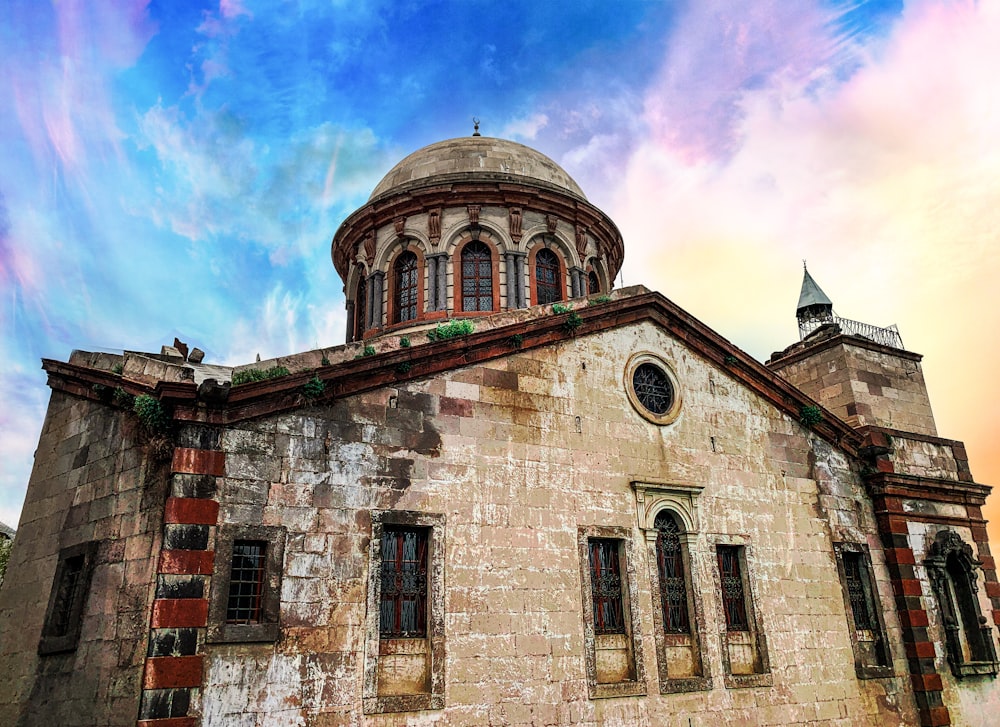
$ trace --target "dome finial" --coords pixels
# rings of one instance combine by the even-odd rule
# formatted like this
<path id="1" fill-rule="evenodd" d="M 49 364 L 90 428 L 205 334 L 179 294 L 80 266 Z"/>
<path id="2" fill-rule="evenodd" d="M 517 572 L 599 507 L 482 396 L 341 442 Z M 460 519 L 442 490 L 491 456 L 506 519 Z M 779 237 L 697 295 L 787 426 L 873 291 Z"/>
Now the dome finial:
<path id="1" fill-rule="evenodd" d="M 479 129 L 480 120 L 477 117 L 473 117 L 474 127 L 474 132 L 472 136 L 477 136 L 475 137 L 481 136 Z"/>

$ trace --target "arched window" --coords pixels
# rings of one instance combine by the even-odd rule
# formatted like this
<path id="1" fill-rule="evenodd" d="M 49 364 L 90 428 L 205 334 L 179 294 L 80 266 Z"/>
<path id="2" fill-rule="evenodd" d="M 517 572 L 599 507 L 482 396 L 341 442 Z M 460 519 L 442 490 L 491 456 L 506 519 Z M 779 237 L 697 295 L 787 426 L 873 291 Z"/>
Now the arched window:
<path id="1" fill-rule="evenodd" d="M 972 549 L 955 531 L 945 529 L 939 532 L 929 550 L 925 564 L 939 604 L 949 663 L 955 676 L 961 677 L 998 674 L 998 664 L 993 642 L 992 629 L 982 615 L 977 595 L 977 569 L 982 565 L 973 555 Z"/>
<path id="2" fill-rule="evenodd" d="M 394 266 L 394 277 L 395 309 L 394 322 L 403 322 L 416 319 L 418 312 L 418 263 L 417 256 L 412 252 L 406 251 L 399 256 Z"/>
<path id="3" fill-rule="evenodd" d="M 545 304 L 562 301 L 564 284 L 562 277 L 559 259 L 555 253 L 545 247 L 537 251 L 535 261 L 536 304 Z"/>
<path id="4" fill-rule="evenodd" d="M 597 274 L 592 268 L 588 273 L 588 294 L 592 295 L 595 294 L 600 293 L 600 283 Z"/>
<path id="5" fill-rule="evenodd" d="M 690 623 L 685 572 L 682 547 L 680 536 L 681 530 L 674 516 L 666 510 L 657 515 L 654 524 L 657 534 L 656 547 L 657 561 L 660 578 L 660 591 L 663 614 L 663 628 L 668 633 L 685 634 L 690 633 Z"/>
<path id="6" fill-rule="evenodd" d="M 486 244 L 480 241 L 473 241 L 463 248 L 461 254 L 461 274 L 462 310 L 467 312 L 476 311 L 492 311 L 494 302 L 493 295 L 493 272 L 492 257 L 490 249 Z"/>
<path id="7" fill-rule="evenodd" d="M 354 300 L 354 326 L 353 341 L 361 340 L 366 329 L 367 321 L 367 315 L 366 297 L 367 293 L 364 275 L 359 273 L 359 277 L 357 282 Z"/>

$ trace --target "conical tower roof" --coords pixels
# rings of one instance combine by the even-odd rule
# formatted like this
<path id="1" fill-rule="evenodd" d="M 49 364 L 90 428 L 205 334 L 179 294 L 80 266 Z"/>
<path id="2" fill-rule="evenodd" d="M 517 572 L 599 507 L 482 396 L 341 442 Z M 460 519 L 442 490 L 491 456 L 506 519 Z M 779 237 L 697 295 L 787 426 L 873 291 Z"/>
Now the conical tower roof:
<path id="1" fill-rule="evenodd" d="M 799 299 L 797 307 L 797 314 L 808 308 L 816 306 L 829 306 L 832 311 L 832 302 L 815 281 L 804 266 L 804 275 Z"/>

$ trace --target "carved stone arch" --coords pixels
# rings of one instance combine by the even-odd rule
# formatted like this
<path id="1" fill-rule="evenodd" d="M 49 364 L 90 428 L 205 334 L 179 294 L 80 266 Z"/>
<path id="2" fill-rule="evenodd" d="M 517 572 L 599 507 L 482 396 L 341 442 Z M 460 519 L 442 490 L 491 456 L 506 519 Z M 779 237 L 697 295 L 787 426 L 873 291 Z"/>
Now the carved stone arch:
<path id="1" fill-rule="evenodd" d="M 632 486 L 636 496 L 638 526 L 645 531 L 655 531 L 655 519 L 660 512 L 667 510 L 673 513 L 686 534 L 698 533 L 699 528 L 697 506 L 697 499 L 704 487 L 700 485 L 691 485 L 633 481 Z"/>
<path id="2" fill-rule="evenodd" d="M 391 261 L 404 249 L 412 249 L 422 259 L 432 252 L 430 243 L 426 235 L 415 229 L 405 229 L 401 238 L 394 235 L 380 245 L 374 261 L 369 272 L 380 271 L 386 272 Z"/>
<path id="3" fill-rule="evenodd" d="M 949 665 L 954 675 L 959 678 L 974 676 L 994 676 L 999 672 L 992 628 L 984 616 L 979 602 L 977 570 L 982 564 L 975 556 L 972 548 L 957 532 L 946 528 L 937 533 L 924 562 L 938 603 Z"/>
<path id="4" fill-rule="evenodd" d="M 608 278 L 606 264 L 598 257 L 592 256 L 588 258 L 585 269 L 588 280 L 588 294 L 595 294 L 590 291 L 589 286 L 589 279 L 591 271 L 595 274 L 599 285 L 599 293 L 606 294 L 610 292 L 612 288 L 611 282 Z"/>
<path id="5" fill-rule="evenodd" d="M 472 227 L 466 220 L 453 227 L 442 238 L 442 242 L 439 246 L 439 252 L 445 252 L 449 257 L 453 257 L 458 249 L 474 237 Z M 485 221 L 481 219 L 478 225 L 480 237 L 488 237 L 489 244 L 496 249 L 500 256 L 512 249 L 512 244 L 507 233 L 498 226 L 489 221 Z"/>
<path id="6" fill-rule="evenodd" d="M 358 261 L 350 267 L 345 285 L 345 295 L 348 300 L 352 299 L 354 291 L 357 285 L 359 278 L 366 278 L 371 273 L 364 262 Z"/>
<path id="7" fill-rule="evenodd" d="M 928 551 L 928 557 L 925 562 L 929 567 L 941 567 L 948 558 L 953 555 L 959 559 L 965 569 L 970 572 L 982 565 L 981 561 L 976 559 L 971 546 L 963 540 L 959 534 L 952 530 L 946 528 L 938 532 Z"/>
<path id="8" fill-rule="evenodd" d="M 580 267 L 580 261 L 575 248 L 575 244 L 558 229 L 553 233 L 549 232 L 544 225 L 535 225 L 527 232 L 521 240 L 525 242 L 524 251 L 529 254 L 538 246 L 545 246 L 556 249 L 561 256 L 568 270 L 574 267 Z"/>

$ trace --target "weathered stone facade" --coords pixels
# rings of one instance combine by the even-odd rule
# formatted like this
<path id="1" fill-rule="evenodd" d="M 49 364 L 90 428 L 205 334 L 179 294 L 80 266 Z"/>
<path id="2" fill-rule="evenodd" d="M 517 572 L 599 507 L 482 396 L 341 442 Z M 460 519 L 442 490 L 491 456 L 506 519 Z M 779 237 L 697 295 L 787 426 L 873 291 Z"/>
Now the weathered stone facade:
<path id="1" fill-rule="evenodd" d="M 0 710 L 17 724 L 246 725 L 777 725 L 985 725 L 999 706 L 995 626 L 1000 616 L 1000 591 L 980 509 L 990 488 L 974 482 L 961 442 L 937 438 L 922 382 L 896 372 L 920 357 L 850 337 L 790 348 L 784 366 L 765 367 L 658 294 L 639 288 L 613 292 L 603 271 L 596 296 L 572 298 L 567 307 L 517 305 L 504 291 L 471 332 L 429 336 L 432 274 L 422 276 L 423 315 L 393 324 L 390 287 L 381 289 L 383 318 L 367 317 L 357 342 L 237 368 L 235 373 L 285 367 L 285 376 L 230 386 L 233 370 L 186 361 L 183 353 L 72 356 L 70 363 L 44 362 L 53 392 L 7 580 L 0 589 Z M 378 189 L 367 213 L 353 217 L 333 243 L 346 279 L 370 256 L 385 273 L 401 237 L 460 238 L 472 225 L 513 246 L 539 226 L 555 240 L 564 221 L 542 215 L 546 204 L 593 214 L 576 185 L 530 155 L 519 173 L 504 165 L 515 149 L 489 141 L 502 158 L 479 178 L 468 160 L 444 163 L 436 180 L 420 154 Z M 396 206 L 444 183 L 479 185 L 478 194 L 532 189 L 544 203 L 477 201 L 474 219 L 462 196 L 396 224 Z M 562 251 L 616 270 L 621 260 L 584 230 Z M 169 419 L 155 439 L 131 410 L 136 395 Z M 563 266 L 562 298 L 583 293 Z M 458 315 L 448 272 L 443 317 Z M 509 292 L 508 280 L 495 269 L 494 284 Z"/>

